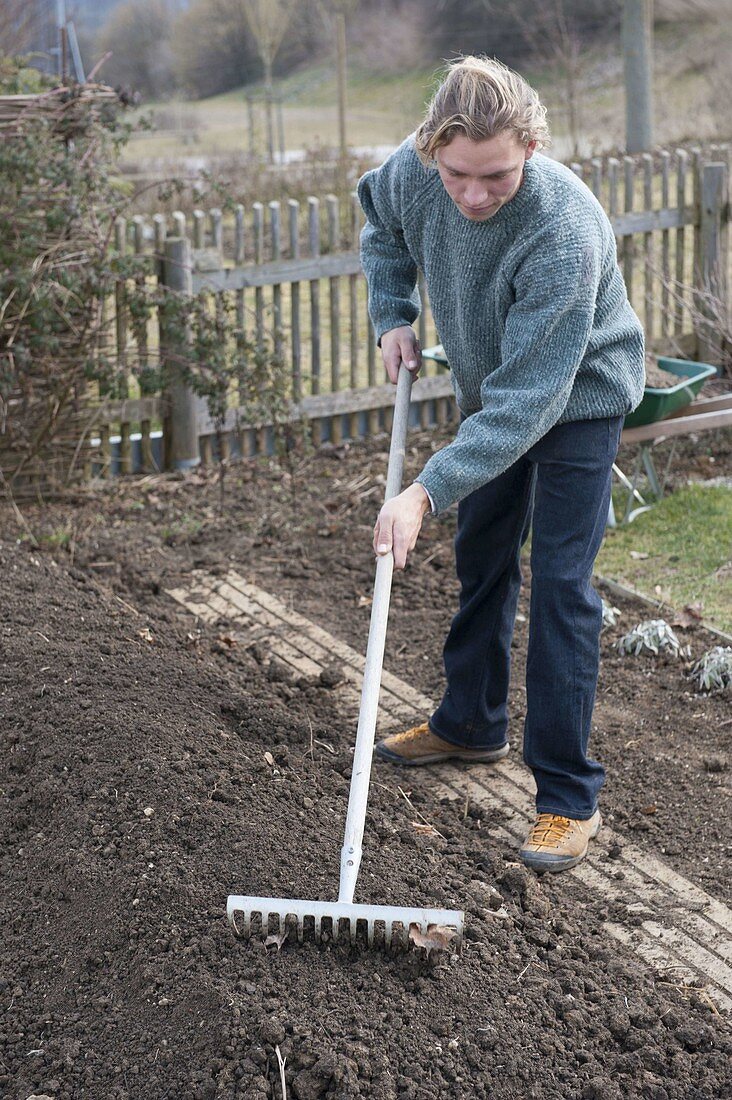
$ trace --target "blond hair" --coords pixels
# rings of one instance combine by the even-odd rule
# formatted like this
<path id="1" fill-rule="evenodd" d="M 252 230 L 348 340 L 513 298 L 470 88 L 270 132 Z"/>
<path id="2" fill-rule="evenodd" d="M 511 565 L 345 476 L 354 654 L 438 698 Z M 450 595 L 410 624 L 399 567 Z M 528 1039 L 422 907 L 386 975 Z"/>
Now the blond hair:
<path id="1" fill-rule="evenodd" d="M 423 162 L 428 164 L 433 161 L 436 150 L 450 143 L 459 132 L 474 141 L 481 141 L 506 131 L 513 132 L 525 146 L 534 141 L 539 149 L 545 147 L 551 141 L 546 118 L 546 109 L 540 101 L 537 93 L 520 75 L 497 60 L 482 56 L 465 56 L 451 62 L 446 76 L 429 105 L 426 117 L 415 133 L 416 149 Z"/>

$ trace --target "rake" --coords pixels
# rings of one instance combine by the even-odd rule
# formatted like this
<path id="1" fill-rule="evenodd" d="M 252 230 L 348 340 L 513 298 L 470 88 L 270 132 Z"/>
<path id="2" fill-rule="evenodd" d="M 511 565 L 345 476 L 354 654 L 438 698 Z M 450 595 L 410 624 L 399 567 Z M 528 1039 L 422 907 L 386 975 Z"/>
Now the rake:
<path id="1" fill-rule="evenodd" d="M 367 804 L 393 571 L 393 554 L 378 556 L 369 632 L 343 847 L 341 853 L 339 897 L 337 902 L 230 895 L 227 902 L 227 916 L 236 933 L 247 937 L 256 932 L 266 936 L 277 930 L 281 935 L 294 927 L 299 941 L 311 933 L 319 943 L 325 933 L 335 942 L 342 936 L 355 944 L 359 928 L 365 931 L 369 947 L 408 946 L 413 925 L 425 936 L 433 925 L 452 932 L 451 950 L 459 950 L 462 942 L 464 914 L 458 910 L 353 903 L 353 898 L 362 856 L 362 845 Z M 386 484 L 385 501 L 397 495 L 401 489 L 412 380 L 411 372 L 403 366 L 399 370 Z"/>

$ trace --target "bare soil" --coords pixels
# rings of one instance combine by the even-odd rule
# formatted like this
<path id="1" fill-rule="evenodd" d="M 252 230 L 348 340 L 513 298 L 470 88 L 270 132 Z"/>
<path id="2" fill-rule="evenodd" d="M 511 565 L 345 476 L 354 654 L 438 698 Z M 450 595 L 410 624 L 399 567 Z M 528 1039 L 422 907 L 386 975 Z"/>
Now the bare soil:
<path id="1" fill-rule="evenodd" d="M 646 381 L 646 386 L 658 389 L 668 389 L 678 385 L 682 379 L 677 375 L 663 369 L 659 367 L 655 359 L 648 358 L 645 365 Z"/>
<path id="2" fill-rule="evenodd" d="M 705 995 L 651 971 L 604 934 L 607 904 L 570 877 L 539 878 L 522 868 L 486 820 L 464 815 L 460 806 L 425 799 L 418 807 L 443 837 L 421 835 L 397 786 L 406 778 L 383 764 L 375 766 L 360 895 L 379 902 L 465 906 L 470 924 L 463 955 L 374 955 L 361 946 L 286 944 L 281 951 L 234 938 L 224 919 L 225 897 L 233 889 L 281 896 L 334 897 L 354 733 L 328 685 L 289 678 L 264 649 L 229 644 L 230 623 L 203 626 L 175 606 L 164 590 L 191 582 L 192 570 L 237 570 L 359 650 L 365 647 L 373 563 L 369 536 L 384 484 L 386 440 L 319 451 L 286 471 L 267 461 L 231 467 L 222 486 L 216 472 L 114 483 L 69 503 L 28 510 L 25 518 L 42 546 L 35 548 L 5 508 L 0 543 L 0 669 L 2 937 L 0 948 L 0 1095 L 25 1100 L 33 1094 L 73 1100 L 204 1100 L 282 1096 L 275 1046 L 286 1059 L 287 1095 L 302 1100 L 324 1097 L 586 1100 L 708 1100 L 732 1096 L 730 1028 Z M 620 658 L 611 642 L 649 611 L 624 601 L 619 627 L 603 636 L 603 667 L 592 744 L 609 771 L 602 811 L 615 828 L 724 901 L 730 893 L 729 699 L 695 695 L 683 661 Z M 386 666 L 432 698 L 441 690 L 441 644 L 457 598 L 452 558 L 453 514 L 428 521 L 412 565 L 395 581 Z M 511 741 L 520 755 L 527 607 L 523 600 L 516 632 Z M 410 437 L 409 477 L 440 439 L 419 434 Z M 699 624 L 678 629 L 695 657 L 716 642 Z M 509 918 L 500 922 L 484 905 L 490 886 L 501 893 Z M 718 433 L 715 473 L 732 466 L 731 441 Z M 697 447 L 683 474 L 702 458 Z"/>

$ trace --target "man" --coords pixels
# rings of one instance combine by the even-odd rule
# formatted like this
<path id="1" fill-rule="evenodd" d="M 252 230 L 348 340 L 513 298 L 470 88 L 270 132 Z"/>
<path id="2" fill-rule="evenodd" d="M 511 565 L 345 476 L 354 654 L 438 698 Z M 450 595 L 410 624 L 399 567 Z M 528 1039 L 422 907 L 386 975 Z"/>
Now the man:
<path id="1" fill-rule="evenodd" d="M 393 550 L 396 568 L 404 568 L 427 512 L 440 513 L 459 500 L 455 558 L 462 596 L 443 651 L 448 687 L 430 720 L 378 743 L 376 753 L 393 764 L 416 765 L 451 759 L 489 763 L 506 756 L 510 645 L 521 578 L 519 552 L 532 527 L 531 594 L 524 757 L 537 782 L 537 818 L 519 855 L 536 870 L 560 871 L 578 863 L 601 824 L 597 798 L 605 772 L 587 753 L 598 671 L 601 602 L 590 581 L 608 511 L 612 469 L 624 416 L 641 400 L 644 380 L 644 332 L 627 299 L 611 225 L 598 202 L 572 172 L 537 151 L 549 141 L 546 113 L 536 94 L 519 75 L 492 59 L 467 57 L 452 64 L 419 129 L 380 167 L 362 178 L 358 193 L 368 221 L 362 235 L 362 261 L 369 285 L 369 307 L 390 380 L 395 383 L 401 363 L 417 373 L 421 354 L 412 325 L 418 315 L 417 271 L 423 269 L 436 325 L 449 362 L 462 422 L 454 440 L 431 457 L 413 484 L 382 508 L 375 527 L 374 548 L 379 555 Z"/>

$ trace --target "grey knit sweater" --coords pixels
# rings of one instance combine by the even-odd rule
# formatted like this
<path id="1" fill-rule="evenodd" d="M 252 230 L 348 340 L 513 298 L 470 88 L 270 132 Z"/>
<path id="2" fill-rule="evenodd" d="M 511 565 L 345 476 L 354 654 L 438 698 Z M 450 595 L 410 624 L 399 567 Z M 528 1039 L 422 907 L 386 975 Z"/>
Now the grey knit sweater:
<path id="1" fill-rule="evenodd" d="M 465 418 L 453 442 L 432 456 L 417 479 L 428 492 L 438 513 L 503 472 L 557 423 L 623 415 L 638 406 L 644 383 L 644 343 L 642 326 L 630 305 L 616 258 L 616 242 L 607 216 L 587 187 L 567 168 L 538 153 L 526 162 L 523 182 L 516 195 L 487 221 L 473 222 L 462 215 L 447 193 L 435 169 L 422 166 L 410 137 L 378 168 L 365 174 L 357 190 L 368 221 L 361 235 L 361 256 L 369 287 L 369 311 L 379 339 L 387 330 L 414 322 L 420 311 L 416 282 L 419 268 L 424 272 L 434 320 L 450 366 L 457 402 Z"/>

